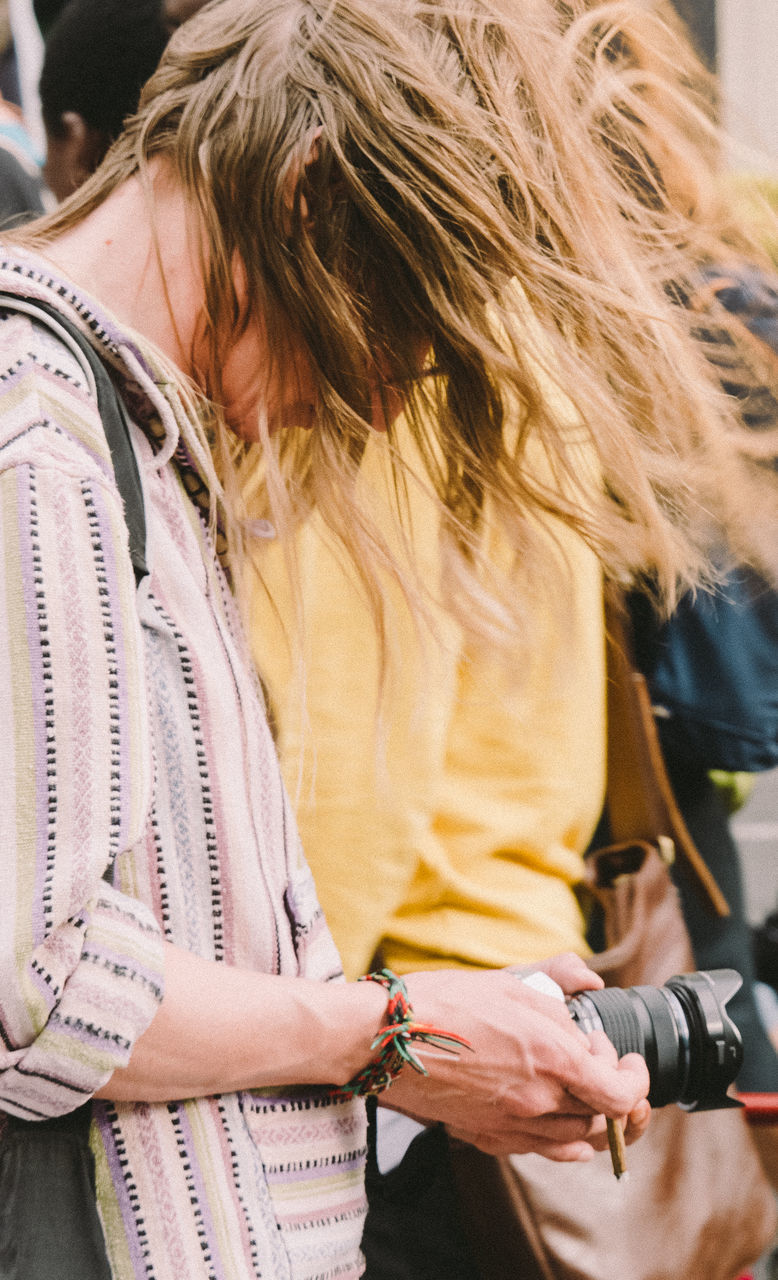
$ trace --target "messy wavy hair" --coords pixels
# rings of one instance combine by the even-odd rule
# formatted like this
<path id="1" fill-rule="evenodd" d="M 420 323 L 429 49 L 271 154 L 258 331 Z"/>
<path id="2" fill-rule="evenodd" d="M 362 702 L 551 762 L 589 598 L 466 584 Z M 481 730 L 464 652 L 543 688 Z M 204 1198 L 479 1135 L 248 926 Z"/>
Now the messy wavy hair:
<path id="1" fill-rule="evenodd" d="M 720 393 L 669 285 L 691 288 L 701 236 L 687 210 L 669 197 L 647 139 L 652 95 L 637 83 L 634 58 L 620 30 L 637 5 L 545 0 L 217 0 L 177 30 L 138 109 L 93 179 L 35 231 L 38 244 L 75 224 L 129 176 L 139 173 L 153 195 L 149 164 L 161 156 L 175 171 L 205 230 L 202 264 L 211 359 L 204 392 L 219 405 L 221 354 L 255 317 L 268 318 L 275 362 L 284 371 L 300 342 L 310 361 L 317 392 L 314 430 L 269 433 L 260 407 L 263 490 L 272 519 L 284 527 L 314 505 L 350 551 L 379 610 L 373 567 L 395 564 L 357 481 L 375 398 L 402 394 L 420 482 L 437 496 L 442 514 L 450 602 L 467 626 L 487 628 L 509 616 L 523 574 L 529 578 L 543 553 L 536 516 L 547 511 L 578 530 L 618 579 L 650 572 L 668 597 L 704 575 L 709 544 L 724 524 L 746 554 L 756 554 L 754 529 L 742 530 L 741 513 L 773 501 L 765 467 L 747 456 L 768 444 L 739 429 L 736 410 Z M 480 549 L 485 504 L 512 553 L 502 592 Z M 255 454 L 237 459 L 216 411 L 219 465 L 226 472 Z M 704 124 L 706 106 L 678 89 L 677 118 Z M 406 479 L 396 456 L 398 507 Z"/>

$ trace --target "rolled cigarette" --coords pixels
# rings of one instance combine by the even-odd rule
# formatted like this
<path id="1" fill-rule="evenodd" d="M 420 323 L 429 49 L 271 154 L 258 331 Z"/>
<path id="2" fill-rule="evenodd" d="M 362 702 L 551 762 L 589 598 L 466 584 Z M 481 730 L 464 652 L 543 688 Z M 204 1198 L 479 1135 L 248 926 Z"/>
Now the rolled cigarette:
<path id="1" fill-rule="evenodd" d="M 611 1157 L 613 1172 L 617 1179 L 621 1179 L 627 1172 L 626 1163 L 626 1153 L 623 1127 L 621 1121 L 607 1118 L 607 1132 Z"/>

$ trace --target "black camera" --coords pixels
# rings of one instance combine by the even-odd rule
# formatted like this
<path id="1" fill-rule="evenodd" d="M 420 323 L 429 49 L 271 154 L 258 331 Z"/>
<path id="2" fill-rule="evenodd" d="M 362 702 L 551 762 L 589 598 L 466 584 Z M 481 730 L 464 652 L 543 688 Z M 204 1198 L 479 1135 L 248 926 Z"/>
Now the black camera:
<path id="1" fill-rule="evenodd" d="M 625 989 L 611 988 L 583 992 L 567 1000 L 569 1012 L 584 1032 L 603 1029 L 621 1057 L 630 1052 L 638 1052 L 647 1062 L 651 1084 L 648 1100 L 654 1108 L 674 1103 L 689 1111 L 715 1109 L 740 1105 L 726 1093 L 739 1071 L 743 1056 L 741 1035 L 724 1007 L 743 983 L 740 975 L 731 969 L 696 972 L 672 977 L 662 987 L 640 986 Z"/>

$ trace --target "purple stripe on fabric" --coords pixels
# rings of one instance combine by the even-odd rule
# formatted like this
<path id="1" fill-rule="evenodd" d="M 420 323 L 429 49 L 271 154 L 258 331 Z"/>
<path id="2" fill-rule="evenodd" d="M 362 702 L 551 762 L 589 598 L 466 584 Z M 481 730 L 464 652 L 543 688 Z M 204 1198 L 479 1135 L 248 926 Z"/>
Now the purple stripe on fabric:
<path id="1" fill-rule="evenodd" d="M 114 346 L 122 346 L 131 353 L 139 365 L 142 371 L 150 380 L 155 381 L 155 374 L 142 351 L 123 334 L 118 328 L 114 329 L 107 319 L 105 319 L 104 328 L 109 339 Z"/>
<path id="2" fill-rule="evenodd" d="M 163 1150 L 163 1138 L 156 1108 L 149 1106 L 135 1107 L 131 1119 L 134 1149 L 140 1151 L 145 1173 L 150 1180 L 145 1184 L 145 1203 L 154 1202 L 156 1211 L 155 1238 L 160 1243 L 154 1247 L 154 1262 L 159 1271 L 173 1280 L 192 1275 L 186 1245 L 186 1224 L 181 1220 L 184 1216 L 177 1181 L 169 1177 Z M 164 1261 L 159 1250 L 164 1248 Z"/>
<path id="3" fill-rule="evenodd" d="M 209 1252 L 212 1274 L 220 1276 L 224 1273 L 224 1265 L 218 1245 L 216 1231 L 210 1208 L 210 1202 L 197 1153 L 194 1138 L 185 1105 L 181 1105 L 176 1108 L 176 1116 L 179 1132 L 179 1153 L 185 1153 L 187 1164 L 187 1180 L 195 1192 L 197 1214 Z M 209 1118 L 220 1125 L 222 1116 L 211 1106 L 208 1114 Z"/>
<path id="4" fill-rule="evenodd" d="M 211 904 L 213 939 L 213 959 L 219 961 L 232 957 L 225 954 L 225 925 L 234 930 L 235 913 L 230 860 L 219 861 L 218 851 L 225 846 L 227 827 L 224 818 L 224 808 L 217 771 L 208 768 L 209 755 L 205 745 L 213 743 L 215 737 L 206 699 L 198 699 L 197 691 L 207 688 L 207 681 L 195 651 L 183 648 L 183 640 L 176 632 L 182 664 L 186 663 L 190 670 L 192 681 L 188 694 L 190 722 L 197 734 L 198 766 L 202 783 L 203 811 L 202 816 L 204 840 L 209 863 L 211 882 Z"/>
<path id="5" fill-rule="evenodd" d="M 88 1016 L 62 1014 L 56 1008 L 51 1014 L 48 1021 L 48 1030 L 59 1037 L 68 1038 L 89 1047 L 102 1046 L 104 1051 L 113 1046 L 126 1058 L 132 1043 L 127 1037 L 100 1025 L 93 1019 Z"/>
<path id="6" fill-rule="evenodd" d="M 114 1129 L 115 1115 L 109 1109 L 109 1104 L 96 1100 L 93 1105 L 93 1117 L 102 1141 L 119 1210 L 124 1226 L 124 1242 L 128 1250 L 134 1275 L 139 1279 L 149 1274 L 145 1253 L 139 1237 L 137 1219 L 128 1184 L 130 1173 L 126 1156 L 120 1155 Z"/>
<path id="7" fill-rule="evenodd" d="M 259 1253 L 255 1231 L 248 1212 L 244 1181 L 250 1182 L 254 1164 L 247 1162 L 247 1167 L 242 1167 L 235 1144 L 235 1136 L 230 1127 L 230 1116 L 239 1117 L 239 1109 L 236 1098 L 231 1094 L 229 1108 L 223 1095 L 213 1100 L 218 1119 L 217 1134 L 219 1148 L 223 1157 L 223 1167 L 228 1176 L 232 1176 L 238 1226 L 245 1254 L 249 1258 L 257 1274 L 260 1274 Z M 239 1124 L 241 1132 L 245 1129 L 241 1118 Z M 252 1155 L 258 1160 L 256 1150 L 252 1147 Z"/>
<path id="8" fill-rule="evenodd" d="M 108 481 L 114 476 L 109 452 L 96 448 L 92 443 L 93 431 L 76 436 L 72 431 L 66 431 L 61 422 L 57 423 L 57 431 L 71 439 L 78 445 L 80 451 L 95 464 Z M 55 399 L 60 400 L 63 394 L 62 387 L 63 375 L 47 369 L 35 361 L 35 373 L 42 381 L 52 383 Z M 86 413 L 97 414 L 97 405 L 86 387 L 81 394 L 83 398 L 83 407 Z M 72 394 L 79 394 L 78 389 L 72 387 L 72 382 L 68 379 L 68 388 Z M 44 325 L 54 337 L 59 337 L 49 326 Z M 31 369 L 27 365 L 22 372 L 29 373 Z"/>
<path id="9" fill-rule="evenodd" d="M 140 963 L 133 957 L 128 957 L 126 951 L 118 952 L 109 947 L 94 942 L 87 927 L 87 938 L 82 954 L 84 959 L 100 967 L 126 970 L 126 974 L 119 973 L 114 976 L 125 977 L 149 989 L 161 991 L 163 984 L 163 970 L 149 967 Z M 126 993 L 121 999 L 126 1002 Z"/>
<path id="10" fill-rule="evenodd" d="M 20 567 L 26 624 L 32 707 L 35 711 L 45 705 L 45 685 L 36 593 L 34 540 L 32 530 L 34 515 L 34 482 L 30 468 L 19 467 L 17 490 L 19 502 Z M 34 806 L 36 823 L 34 876 L 36 884 L 33 898 L 31 926 L 34 946 L 40 945 L 46 934 L 44 902 L 45 897 L 48 809 L 48 799 L 46 779 L 46 730 L 45 715 L 33 714 Z"/>
<path id="11" fill-rule="evenodd" d="M 180 894 L 179 906 L 182 914 L 180 941 L 197 953 L 201 945 L 201 918 L 196 887 L 197 880 L 196 865 L 202 846 L 197 838 L 197 826 L 202 824 L 202 813 L 190 804 L 187 780 L 189 776 L 188 763 L 193 757 L 189 721 L 177 714 L 177 699 L 181 693 L 181 639 L 167 617 L 163 614 L 164 621 L 169 625 L 179 653 L 179 671 L 175 673 L 175 688 L 164 660 L 164 638 L 161 634 L 149 633 L 145 636 L 147 666 L 156 715 L 161 732 L 161 761 L 167 784 L 170 823 L 174 838 Z"/>
<path id="12" fill-rule="evenodd" d="M 112 838 L 113 851 L 118 852 L 126 847 L 131 820 L 131 804 L 126 801 L 132 796 L 130 763 L 131 747 L 129 728 L 128 675 L 125 651 L 125 633 L 123 607 L 128 592 L 119 595 L 119 566 L 115 555 L 114 530 L 107 507 L 105 496 L 93 490 L 92 495 L 98 526 L 108 596 L 111 636 L 113 644 L 111 663 L 116 675 L 116 688 L 111 691 L 112 721 L 115 712 L 115 721 L 111 728 L 111 752 L 117 751 L 116 767 L 119 775 L 111 782 L 112 801 L 116 802 L 118 813 L 118 824 Z M 128 553 L 121 566 L 125 579 L 129 573 L 132 580 L 134 597 L 134 575 Z"/>

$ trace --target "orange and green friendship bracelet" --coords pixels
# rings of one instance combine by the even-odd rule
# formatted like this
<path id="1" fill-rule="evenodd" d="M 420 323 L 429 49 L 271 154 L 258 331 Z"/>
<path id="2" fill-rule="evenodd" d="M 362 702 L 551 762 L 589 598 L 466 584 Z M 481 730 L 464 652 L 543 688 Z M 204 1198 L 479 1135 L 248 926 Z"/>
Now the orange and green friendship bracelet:
<path id="1" fill-rule="evenodd" d="M 377 1094 L 388 1088 L 406 1065 L 426 1076 L 428 1071 L 413 1049 L 415 1043 L 426 1044 L 455 1055 L 460 1048 L 472 1049 L 470 1042 L 461 1036 L 416 1021 L 404 981 L 390 970 L 383 969 L 363 976 L 359 981 L 372 981 L 384 987 L 389 993 L 385 1022 L 370 1045 L 376 1055 L 351 1081 L 332 1090 L 333 1095 L 348 1097 Z"/>

